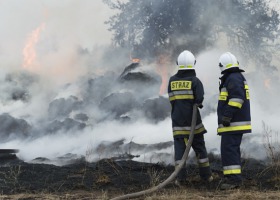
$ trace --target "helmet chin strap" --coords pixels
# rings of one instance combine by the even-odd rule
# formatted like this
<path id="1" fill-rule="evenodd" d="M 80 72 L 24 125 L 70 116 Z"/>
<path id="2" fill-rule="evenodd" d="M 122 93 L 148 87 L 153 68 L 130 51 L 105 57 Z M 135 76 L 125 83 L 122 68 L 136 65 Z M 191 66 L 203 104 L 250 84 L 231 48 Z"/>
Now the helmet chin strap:
<path id="1" fill-rule="evenodd" d="M 221 70 L 222 73 L 224 71 L 223 67 L 224 67 L 222 63 L 220 61 L 219 65 L 219 69 Z"/>

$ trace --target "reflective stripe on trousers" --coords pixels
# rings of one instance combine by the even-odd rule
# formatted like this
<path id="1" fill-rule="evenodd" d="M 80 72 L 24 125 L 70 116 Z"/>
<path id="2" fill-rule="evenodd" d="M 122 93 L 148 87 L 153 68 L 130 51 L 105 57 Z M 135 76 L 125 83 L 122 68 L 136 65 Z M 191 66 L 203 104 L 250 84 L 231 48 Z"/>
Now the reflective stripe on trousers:
<path id="1" fill-rule="evenodd" d="M 210 166 L 209 161 L 209 159 L 207 158 L 202 158 L 204 159 L 199 159 L 197 160 L 199 167 L 209 167 Z"/>
<path id="2" fill-rule="evenodd" d="M 237 174 L 241 174 L 241 166 L 239 165 L 232 165 L 230 166 L 224 166 L 223 169 L 223 173 L 224 175 Z"/>
<path id="3" fill-rule="evenodd" d="M 175 127 L 171 128 L 173 129 L 173 136 L 180 135 L 189 135 L 191 130 L 191 127 L 189 126 L 185 126 L 187 127 Z M 197 125 L 196 124 L 195 131 L 194 130 L 195 134 L 197 134 L 201 133 L 205 131 L 205 128 L 203 124 L 201 123 Z"/>

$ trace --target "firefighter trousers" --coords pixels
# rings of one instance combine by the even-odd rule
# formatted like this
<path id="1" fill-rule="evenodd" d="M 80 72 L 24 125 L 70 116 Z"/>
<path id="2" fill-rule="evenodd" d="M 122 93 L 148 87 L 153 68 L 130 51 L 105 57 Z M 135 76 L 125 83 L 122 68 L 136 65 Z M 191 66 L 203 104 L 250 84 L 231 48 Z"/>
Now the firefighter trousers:
<path id="1" fill-rule="evenodd" d="M 210 177 L 212 173 L 210 168 L 209 161 L 206 148 L 205 146 L 204 135 L 202 134 L 195 134 L 193 140 L 192 147 L 196 155 L 198 164 L 199 166 L 199 172 L 201 179 L 206 180 Z M 175 160 L 175 166 L 177 163 L 178 165 L 181 160 L 185 151 L 188 140 L 187 138 L 174 138 L 174 142 Z M 186 164 L 185 164 L 178 174 L 177 177 L 178 180 L 182 181 L 186 180 Z"/>
<path id="2" fill-rule="evenodd" d="M 221 135 L 221 157 L 223 169 L 224 178 L 228 181 L 234 183 L 240 184 L 242 182 L 241 167 L 241 156 L 240 147 L 242 139 L 243 134 L 228 134 L 228 136 L 225 132 L 225 134 Z"/>

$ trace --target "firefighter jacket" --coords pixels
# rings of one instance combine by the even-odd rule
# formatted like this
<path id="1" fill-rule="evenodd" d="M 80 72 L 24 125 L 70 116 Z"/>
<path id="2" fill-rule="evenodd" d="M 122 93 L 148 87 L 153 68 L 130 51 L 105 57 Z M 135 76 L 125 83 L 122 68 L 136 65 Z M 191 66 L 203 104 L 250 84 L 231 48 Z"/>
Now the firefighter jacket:
<path id="1" fill-rule="evenodd" d="M 169 98 L 171 105 L 171 114 L 173 133 L 174 138 L 188 138 L 191 128 L 192 116 L 193 108 L 193 104 L 202 104 L 204 97 L 204 91 L 203 86 L 200 80 L 196 76 L 195 70 L 179 70 L 175 75 L 170 78 L 168 86 L 168 92 Z M 197 118 L 195 130 L 195 134 L 202 134 L 207 132 L 202 122 L 200 114 L 198 109 L 197 114 Z"/>
<path id="2" fill-rule="evenodd" d="M 243 70 L 239 69 L 238 67 L 234 67 L 225 71 L 224 75 L 220 78 L 221 80 L 220 86 L 219 88 L 220 92 L 217 111 L 218 117 L 218 129 L 217 131 L 219 135 L 224 134 L 232 134 L 247 133 L 251 132 L 251 126 L 250 103 L 249 89 L 246 80 L 242 74 Z M 221 120 L 225 117 L 230 119 L 230 124 L 228 127 L 224 127 Z"/>

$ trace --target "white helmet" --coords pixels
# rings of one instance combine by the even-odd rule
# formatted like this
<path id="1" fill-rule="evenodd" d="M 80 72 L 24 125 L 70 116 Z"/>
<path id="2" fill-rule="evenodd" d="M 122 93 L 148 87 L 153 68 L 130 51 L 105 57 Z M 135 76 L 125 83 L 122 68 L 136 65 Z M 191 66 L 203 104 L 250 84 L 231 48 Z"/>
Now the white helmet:
<path id="1" fill-rule="evenodd" d="M 227 53 L 222 54 L 219 59 L 219 66 L 222 72 L 230 68 L 237 67 L 239 66 L 239 64 L 235 56 L 231 53 L 229 52 L 225 52 Z"/>
<path id="2" fill-rule="evenodd" d="M 196 62 L 194 55 L 189 51 L 185 50 L 184 51 L 180 53 L 177 59 L 178 70 L 189 70 L 194 69 Z"/>

